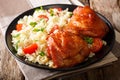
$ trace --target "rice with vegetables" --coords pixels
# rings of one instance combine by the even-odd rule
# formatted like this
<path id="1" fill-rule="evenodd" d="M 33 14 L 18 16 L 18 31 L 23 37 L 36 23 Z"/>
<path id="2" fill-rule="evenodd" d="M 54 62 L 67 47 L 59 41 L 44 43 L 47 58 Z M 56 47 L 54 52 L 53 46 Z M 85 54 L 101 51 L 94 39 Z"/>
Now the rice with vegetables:
<path id="1" fill-rule="evenodd" d="M 47 57 L 46 45 L 47 43 L 46 44 L 46 39 L 51 30 L 55 25 L 59 25 L 60 27 L 64 27 L 67 23 L 69 19 L 71 16 L 72 12 L 69 12 L 68 9 L 64 10 L 62 10 L 58 8 L 51 8 L 47 10 L 44 10 L 41 6 L 40 8 L 35 10 L 33 14 L 34 15 L 28 15 L 27 17 L 27 15 L 22 18 L 18 20 L 18 22 L 16 26 L 16 30 L 13 30 L 11 34 L 12 36 L 12 40 L 13 46 L 16 50 L 17 51 L 17 55 L 21 56 L 25 56 L 27 58 L 25 59 L 34 63 L 37 63 L 47 65 L 50 67 L 53 67 L 53 63 L 52 60 Z"/>

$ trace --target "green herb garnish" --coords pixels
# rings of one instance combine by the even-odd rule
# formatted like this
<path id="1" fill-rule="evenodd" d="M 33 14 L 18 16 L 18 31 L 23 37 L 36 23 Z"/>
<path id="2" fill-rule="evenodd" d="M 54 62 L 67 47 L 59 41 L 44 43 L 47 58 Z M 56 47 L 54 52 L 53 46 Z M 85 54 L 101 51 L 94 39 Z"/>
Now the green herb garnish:
<path id="1" fill-rule="evenodd" d="M 15 34 L 17 35 L 12 35 L 13 38 L 16 38 L 20 36 L 20 34 Z"/>
<path id="2" fill-rule="evenodd" d="M 32 31 L 39 32 L 37 31 L 42 31 L 43 32 L 45 28 L 38 29 L 36 28 Z"/>
<path id="3" fill-rule="evenodd" d="M 35 22 L 30 22 L 30 24 L 33 28 L 34 27 L 38 24 Z"/>
<path id="4" fill-rule="evenodd" d="M 39 30 L 43 32 L 45 28 L 42 28 Z"/>
<path id="5" fill-rule="evenodd" d="M 17 43 L 15 45 L 15 49 L 17 52 L 18 48 L 18 43 L 21 41 L 17 41 Z"/>
<path id="6" fill-rule="evenodd" d="M 40 29 L 36 29 L 36 28 L 32 31 L 36 32 L 40 31 Z"/>
<path id="7" fill-rule="evenodd" d="M 71 18 L 73 14 L 73 13 L 71 11 L 70 16 Z"/>
<path id="8" fill-rule="evenodd" d="M 54 16 L 54 12 L 52 8 L 48 9 L 50 10 L 50 15 L 53 16 Z"/>
<path id="9" fill-rule="evenodd" d="M 42 6 L 40 6 L 40 7 L 35 9 L 35 11 L 44 10 Z"/>
<path id="10" fill-rule="evenodd" d="M 42 50 L 39 54 L 39 55 L 44 56 L 45 54 Z"/>
<path id="11" fill-rule="evenodd" d="M 18 49 L 18 45 L 16 45 L 15 48 L 16 52 Z"/>
<path id="12" fill-rule="evenodd" d="M 40 6 L 40 10 L 43 10 L 43 8 L 44 7 Z"/>
<path id="13" fill-rule="evenodd" d="M 84 37 L 84 39 L 88 44 L 92 44 L 93 42 L 93 38 L 91 37 Z"/>

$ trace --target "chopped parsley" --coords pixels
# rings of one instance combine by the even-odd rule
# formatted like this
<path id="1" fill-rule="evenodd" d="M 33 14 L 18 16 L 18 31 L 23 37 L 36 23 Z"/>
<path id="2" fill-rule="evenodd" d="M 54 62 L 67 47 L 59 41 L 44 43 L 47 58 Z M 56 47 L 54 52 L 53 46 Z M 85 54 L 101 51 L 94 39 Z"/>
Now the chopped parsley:
<path id="1" fill-rule="evenodd" d="M 17 52 L 18 48 L 18 43 L 21 41 L 17 41 L 17 43 L 15 45 L 15 49 Z"/>
<path id="2" fill-rule="evenodd" d="M 73 14 L 73 13 L 71 11 L 70 16 L 71 18 Z"/>
<path id="3" fill-rule="evenodd" d="M 43 8 L 44 7 L 40 6 L 40 10 L 43 10 Z"/>
<path id="4" fill-rule="evenodd" d="M 41 30 L 36 28 L 32 31 L 37 32 Z"/>
<path id="5" fill-rule="evenodd" d="M 53 16 L 54 16 L 54 12 L 52 8 L 48 9 L 50 10 L 50 15 Z"/>
<path id="6" fill-rule="evenodd" d="M 88 44 L 92 44 L 93 42 L 93 38 L 91 37 L 84 37 L 84 39 Z"/>
<path id="7" fill-rule="evenodd" d="M 39 54 L 39 55 L 44 56 L 45 56 L 45 54 L 42 50 Z"/>
<path id="8" fill-rule="evenodd" d="M 42 6 L 40 6 L 40 7 L 35 9 L 35 11 L 44 10 Z"/>
<path id="9" fill-rule="evenodd" d="M 43 32 L 45 28 L 41 28 L 41 29 L 36 28 L 32 31 L 36 32 L 41 31 Z"/>
<path id="10" fill-rule="evenodd" d="M 38 24 L 35 22 L 30 22 L 30 24 L 33 28 L 34 27 Z"/>
<path id="11" fill-rule="evenodd" d="M 20 34 L 15 34 L 17 35 L 12 35 L 13 38 L 16 38 L 20 36 Z"/>
<path id="12" fill-rule="evenodd" d="M 43 32 L 45 28 L 42 28 L 39 30 Z"/>

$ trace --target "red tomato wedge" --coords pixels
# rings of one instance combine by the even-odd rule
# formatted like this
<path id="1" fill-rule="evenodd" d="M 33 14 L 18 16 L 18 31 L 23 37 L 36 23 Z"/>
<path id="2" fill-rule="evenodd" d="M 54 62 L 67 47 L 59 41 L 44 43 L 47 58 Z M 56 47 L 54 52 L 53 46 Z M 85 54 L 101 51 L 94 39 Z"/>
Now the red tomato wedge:
<path id="1" fill-rule="evenodd" d="M 59 8 L 54 8 L 52 9 L 57 9 L 58 11 L 62 11 L 62 8 L 61 8 L 57 7 Z"/>
<path id="2" fill-rule="evenodd" d="M 102 40 L 99 38 L 94 38 L 93 41 L 92 46 L 91 44 L 90 50 L 95 53 L 96 52 L 100 51 L 101 47 L 102 49 L 103 44 Z"/>
<path id="3" fill-rule="evenodd" d="M 35 42 L 34 44 L 32 44 L 24 48 L 23 51 L 25 54 L 31 54 L 35 52 L 37 50 L 38 46 Z"/>
<path id="4" fill-rule="evenodd" d="M 37 17 L 41 18 L 46 19 L 47 22 L 49 19 L 46 15 L 40 15 Z"/>
<path id="5" fill-rule="evenodd" d="M 17 32 L 18 31 L 22 30 L 22 28 L 23 24 L 17 24 L 16 27 Z"/>

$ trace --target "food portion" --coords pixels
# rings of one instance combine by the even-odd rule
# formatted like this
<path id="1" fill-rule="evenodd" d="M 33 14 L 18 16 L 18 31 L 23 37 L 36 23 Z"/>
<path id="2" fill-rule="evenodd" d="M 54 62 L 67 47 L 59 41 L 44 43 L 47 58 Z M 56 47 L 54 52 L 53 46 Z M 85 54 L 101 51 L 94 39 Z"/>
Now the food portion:
<path id="1" fill-rule="evenodd" d="M 69 27 L 66 28 L 69 28 L 70 26 L 71 31 L 75 29 L 75 33 L 78 34 L 85 36 L 95 37 L 99 38 L 103 38 L 106 34 L 108 32 L 108 28 L 104 21 L 101 19 L 100 18 L 92 9 L 89 9 L 91 8 L 87 6 L 83 7 L 79 6 L 81 7 L 77 7 L 73 12 L 73 16 L 71 18 L 69 23 L 68 24 Z"/>
<path id="2" fill-rule="evenodd" d="M 16 25 L 16 30 L 13 30 L 11 34 L 12 36 L 12 40 L 13 46 L 16 50 L 17 51 L 17 55 L 22 56 L 26 58 L 25 60 L 27 60 L 31 62 L 49 66 L 49 67 L 56 68 L 62 68 L 71 67 L 83 62 L 92 54 L 94 54 L 98 52 L 106 43 L 101 39 L 106 35 L 109 30 L 107 26 L 102 19 L 99 18 L 94 11 L 87 6 L 83 7 L 78 6 L 73 12 L 69 12 L 68 9 L 62 10 L 62 8 L 51 8 L 47 10 L 43 9 L 43 7 L 40 7 L 38 10 L 37 8 L 33 14 L 33 15 L 24 16 L 24 17 L 20 19 Z"/>
<path id="3" fill-rule="evenodd" d="M 49 36 L 48 34 L 47 43 L 47 49 L 49 57 L 52 59 L 54 63 L 54 67 L 67 67 L 74 66 L 75 64 L 83 62 L 89 55 L 90 51 L 88 47 L 86 42 L 79 36 L 69 32 L 63 31 L 59 29 L 57 29 L 54 31 Z"/>

